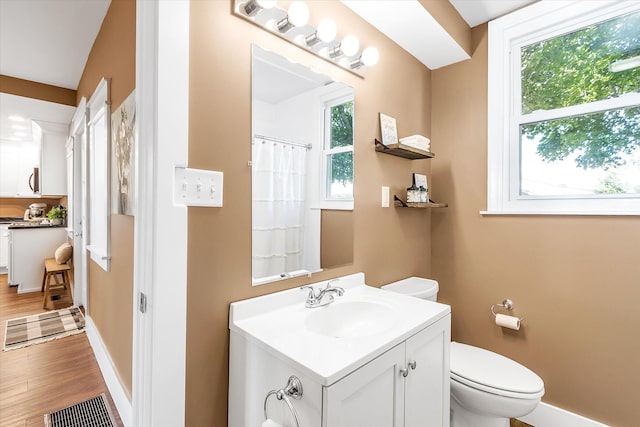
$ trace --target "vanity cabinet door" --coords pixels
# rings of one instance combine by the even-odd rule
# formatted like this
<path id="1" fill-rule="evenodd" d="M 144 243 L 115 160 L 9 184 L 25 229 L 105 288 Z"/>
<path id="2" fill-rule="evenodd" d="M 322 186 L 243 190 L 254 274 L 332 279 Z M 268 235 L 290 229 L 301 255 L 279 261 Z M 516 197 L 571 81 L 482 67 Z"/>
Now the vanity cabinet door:
<path id="1" fill-rule="evenodd" d="M 450 397 L 449 374 L 450 322 L 450 315 L 447 316 L 410 338 L 406 342 L 406 360 L 409 372 L 406 378 L 405 389 L 405 427 L 443 426 L 448 427 L 450 422 L 449 417 L 449 401 Z M 415 368 L 411 370 L 412 362 L 415 362 Z"/>
<path id="2" fill-rule="evenodd" d="M 404 379 L 400 373 L 400 369 L 404 368 L 405 354 L 405 344 L 402 343 L 330 386 L 323 389 L 323 427 L 402 427 L 404 423 Z"/>

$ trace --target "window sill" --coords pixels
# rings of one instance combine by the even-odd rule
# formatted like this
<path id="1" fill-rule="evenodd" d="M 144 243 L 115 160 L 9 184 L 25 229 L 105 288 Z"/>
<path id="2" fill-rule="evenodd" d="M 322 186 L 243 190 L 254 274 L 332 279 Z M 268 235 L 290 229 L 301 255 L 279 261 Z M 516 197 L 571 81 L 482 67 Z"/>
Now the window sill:
<path id="1" fill-rule="evenodd" d="M 501 216 L 522 215 L 529 216 L 533 215 L 540 216 L 548 215 L 581 216 L 640 216 L 640 211 L 633 212 L 631 211 L 626 212 L 624 211 L 604 211 L 600 212 L 586 211 L 541 211 L 531 210 L 529 211 L 479 211 L 480 215 L 485 216 Z"/>
<path id="2" fill-rule="evenodd" d="M 348 201 L 325 201 L 313 204 L 309 209 L 320 210 L 354 210 L 354 203 L 353 199 Z"/>

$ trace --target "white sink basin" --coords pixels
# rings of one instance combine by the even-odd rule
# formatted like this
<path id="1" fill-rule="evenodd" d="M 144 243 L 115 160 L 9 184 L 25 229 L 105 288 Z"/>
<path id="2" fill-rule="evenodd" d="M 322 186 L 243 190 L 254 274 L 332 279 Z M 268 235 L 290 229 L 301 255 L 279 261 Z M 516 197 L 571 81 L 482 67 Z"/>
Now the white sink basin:
<path id="1" fill-rule="evenodd" d="M 451 309 L 445 305 L 367 286 L 362 273 L 341 277 L 337 286 L 344 288 L 344 296 L 335 296 L 335 301 L 325 306 L 314 308 L 304 307 L 308 292 L 295 288 L 237 302 L 231 304 L 229 323 L 232 341 L 241 337 L 254 343 L 263 350 L 297 368 L 300 372 L 322 385 L 330 385 L 369 361 L 448 314 Z M 313 284 L 315 289 L 324 289 L 328 285 L 327 281 Z"/>
<path id="2" fill-rule="evenodd" d="M 321 335 L 336 338 L 345 338 L 364 337 L 384 332 L 394 327 L 397 320 L 397 316 L 392 308 L 384 304 L 367 301 L 351 301 L 341 302 L 339 296 L 336 302 L 329 305 L 313 309 L 306 318 L 304 324 L 309 331 Z"/>

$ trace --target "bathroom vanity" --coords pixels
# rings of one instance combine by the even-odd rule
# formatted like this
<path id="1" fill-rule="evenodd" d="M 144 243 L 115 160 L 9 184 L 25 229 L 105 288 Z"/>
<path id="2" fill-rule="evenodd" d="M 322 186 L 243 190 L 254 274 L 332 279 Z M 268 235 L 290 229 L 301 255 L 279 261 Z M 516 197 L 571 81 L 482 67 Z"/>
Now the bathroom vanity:
<path id="1" fill-rule="evenodd" d="M 297 426 L 296 416 L 301 427 L 406 426 L 449 426 L 449 370 L 450 306 L 414 298 L 366 286 L 362 272 L 341 278 L 332 284 L 344 288 L 344 295 L 335 297 L 334 302 L 318 308 L 305 308 L 306 292 L 297 288 L 230 304 L 230 331 L 229 426 L 259 426 L 268 418 L 285 426 Z M 300 380 L 302 392 L 299 399 L 288 396 L 288 402 L 268 392 L 282 390 L 292 375 Z M 327 281 L 312 285 L 323 289 Z"/>

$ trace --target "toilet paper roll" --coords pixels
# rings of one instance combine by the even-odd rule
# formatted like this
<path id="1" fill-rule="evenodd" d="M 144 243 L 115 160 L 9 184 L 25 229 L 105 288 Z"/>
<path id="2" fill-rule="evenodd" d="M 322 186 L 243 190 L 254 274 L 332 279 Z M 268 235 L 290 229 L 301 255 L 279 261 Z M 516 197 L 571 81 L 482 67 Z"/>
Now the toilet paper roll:
<path id="1" fill-rule="evenodd" d="M 512 329 L 519 330 L 521 325 L 521 319 L 517 318 L 517 317 L 500 314 L 496 314 L 495 319 L 496 325 L 503 327 Z"/>

